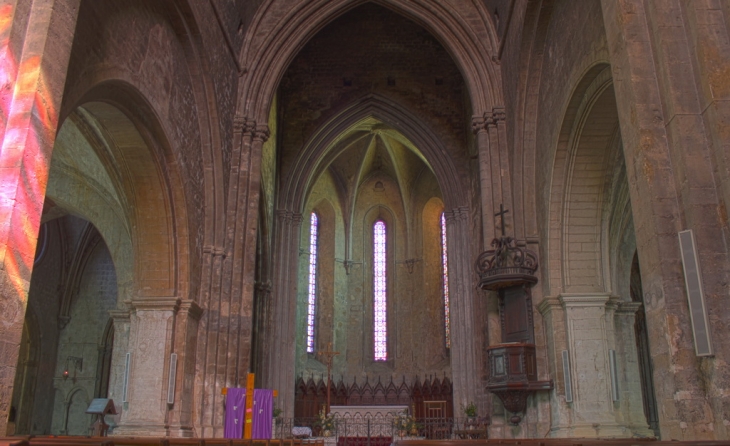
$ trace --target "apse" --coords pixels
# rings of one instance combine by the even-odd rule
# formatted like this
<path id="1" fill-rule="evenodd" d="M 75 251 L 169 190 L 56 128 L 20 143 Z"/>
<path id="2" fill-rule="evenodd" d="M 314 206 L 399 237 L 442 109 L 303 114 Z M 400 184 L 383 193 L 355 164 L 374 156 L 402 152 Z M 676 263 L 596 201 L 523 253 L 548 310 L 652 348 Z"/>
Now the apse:
<path id="1" fill-rule="evenodd" d="M 325 373 L 324 362 L 317 353 L 331 347 L 342 353 L 334 358 L 333 373 L 349 382 L 355 379 L 376 381 L 393 377 L 435 375 L 443 377 L 450 374 L 448 335 L 448 285 L 443 248 L 448 242 L 442 235 L 443 200 L 437 180 L 430 166 L 418 149 L 402 134 L 387 124 L 371 117 L 363 120 L 348 131 L 330 148 L 307 195 L 302 222 L 297 290 L 297 374 L 303 376 Z"/>
<path id="2" fill-rule="evenodd" d="M 477 171 L 468 91 L 461 73 L 448 51 L 430 31 L 396 11 L 367 2 L 340 15 L 308 40 L 285 71 L 273 102 L 269 124 L 271 135 L 262 153 L 262 203 L 273 203 L 272 216 L 261 215 L 260 222 L 273 221 L 271 269 L 261 267 L 260 284 L 270 283 L 271 297 L 267 304 L 265 292 L 259 292 L 257 324 L 270 313 L 276 322 L 267 328 L 257 326 L 258 338 L 283 346 L 276 356 L 256 358 L 262 385 L 282 389 L 281 406 L 286 411 L 295 406 L 295 381 L 327 375 L 327 362 L 318 352 L 333 351 L 332 379 L 358 383 L 419 382 L 437 379 L 454 383 L 453 398 L 466 403 L 466 393 L 481 393 L 474 384 L 485 362 L 475 360 L 475 342 L 484 335 L 485 318 L 474 318 L 471 263 L 476 254 L 479 232 L 469 223 L 480 217 L 478 183 L 470 181 Z M 265 266 L 267 257 L 263 252 L 258 263 Z M 458 320 L 453 331 L 446 320 Z M 478 324 L 477 336 L 468 333 Z"/>

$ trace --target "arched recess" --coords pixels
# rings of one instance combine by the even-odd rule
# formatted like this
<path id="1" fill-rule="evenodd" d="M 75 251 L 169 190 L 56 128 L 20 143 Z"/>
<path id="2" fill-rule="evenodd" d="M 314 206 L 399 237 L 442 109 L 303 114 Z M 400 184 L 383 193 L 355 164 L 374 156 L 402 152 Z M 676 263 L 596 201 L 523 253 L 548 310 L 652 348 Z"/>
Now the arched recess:
<path id="1" fill-rule="evenodd" d="M 590 292 L 604 291 L 604 273 L 601 254 L 601 235 L 602 199 L 607 160 L 606 150 L 617 131 L 618 119 L 613 92 L 610 68 L 603 63 L 589 69 L 576 88 L 565 114 L 554 159 L 550 198 L 550 223 L 548 245 L 548 279 L 543 285 L 546 295 L 554 295 L 569 289 Z M 594 138 L 580 138 L 592 131 L 601 133 Z M 588 117 L 591 110 L 606 116 Z M 585 132 L 587 123 L 590 128 Z"/>
<path id="2" fill-rule="evenodd" d="M 266 122 L 273 97 L 286 68 L 306 42 L 328 23 L 349 10 L 368 1 L 330 0 L 302 1 L 296 4 L 286 0 L 277 0 L 268 3 L 259 8 L 246 33 L 240 57 L 240 66 L 249 68 L 240 81 L 237 115 L 261 124 Z M 423 4 L 407 0 L 378 0 L 372 2 L 390 9 L 417 23 L 436 36 L 455 60 L 465 80 L 473 110 L 480 115 L 503 103 L 501 84 L 501 73 L 495 60 L 498 46 L 496 35 L 483 2 L 457 2 L 449 4 L 435 0 L 429 0 Z"/>
<path id="3" fill-rule="evenodd" d="M 472 304 L 474 296 L 470 253 L 473 247 L 473 240 L 470 234 L 471 223 L 468 211 L 468 187 L 463 166 L 457 166 L 446 148 L 433 131 L 407 109 L 385 98 L 370 94 L 346 106 L 330 120 L 315 131 L 298 154 L 290 174 L 283 178 L 277 206 L 272 285 L 272 313 L 278 322 L 270 337 L 270 341 L 283 346 L 276 354 L 264 359 L 263 373 L 263 385 L 280 389 L 282 409 L 287 413 L 294 408 L 294 370 L 289 364 L 296 363 L 296 310 L 291 303 L 296 301 L 297 282 L 301 268 L 299 251 L 301 244 L 302 227 L 308 220 L 307 201 L 315 184 L 334 160 L 350 146 L 351 140 L 357 139 L 358 126 L 376 123 L 371 132 L 390 131 L 402 139 L 403 144 L 417 153 L 426 169 L 437 184 L 438 195 L 447 211 L 447 233 L 452 247 L 449 261 L 455 298 L 452 307 L 452 318 L 460 322 L 452 336 L 453 347 L 450 352 L 454 384 L 454 397 L 459 405 L 475 399 L 479 365 L 476 361 Z M 352 190 L 343 194 L 341 189 L 337 194 L 341 201 L 344 223 L 354 238 L 365 232 L 353 211 L 357 206 L 358 195 Z M 407 247 L 410 231 L 421 232 L 405 223 L 415 215 L 415 209 L 407 209 L 402 200 L 397 206 L 403 231 L 400 246 Z M 344 268 L 366 269 L 364 265 L 354 265 L 351 256 L 354 245 L 362 243 L 354 241 L 346 241 Z M 352 173 L 358 179 L 358 185 L 367 184 L 370 189 L 377 189 L 375 177 L 360 173 Z M 397 268 L 406 268 L 408 261 L 415 262 L 410 247 L 401 252 Z M 408 191 L 394 177 L 391 186 Z M 410 199 L 413 191 L 401 196 L 400 200 Z M 370 341 L 364 341 L 363 351 L 369 351 Z M 406 272 L 401 283 L 411 280 Z M 374 368 L 381 369 L 383 364 L 374 364 Z M 413 225 L 420 226 L 420 222 L 415 218 Z"/>
<path id="4" fill-rule="evenodd" d="M 120 297 L 117 311 L 113 312 L 115 339 L 110 370 L 110 392 L 120 404 L 126 351 L 131 352 L 128 401 L 135 402 L 126 410 L 117 409 L 122 414 L 116 431 L 135 433 L 137 420 L 153 423 L 159 422 L 160 435 L 168 434 L 173 429 L 181 429 L 176 435 L 188 435 L 191 428 L 190 412 L 179 404 L 171 408 L 153 404 L 154 394 L 146 384 L 150 373 L 160 375 L 156 381 L 161 391 L 170 363 L 170 353 L 175 352 L 181 364 L 176 385 L 176 401 L 192 401 L 192 386 L 183 386 L 184 380 L 192 381 L 196 344 L 188 340 L 197 338 L 197 323 L 188 323 L 189 318 L 198 319 L 201 313 L 195 302 L 199 280 L 191 276 L 190 251 L 200 252 L 200 240 L 190 238 L 190 199 L 181 179 L 180 156 L 170 145 L 168 137 L 156 112 L 135 86 L 116 80 L 93 85 L 79 100 L 76 108 L 68 117 L 76 125 L 77 139 L 84 139 L 99 161 L 89 175 L 84 175 L 83 165 L 67 159 L 64 167 L 66 179 L 82 188 L 95 184 L 97 194 L 78 194 L 57 198 L 58 205 L 69 205 L 71 211 L 87 217 L 99 227 L 114 257 L 115 264 L 121 259 Z M 63 183 L 56 189 L 49 187 L 49 192 L 63 194 Z M 95 176 L 106 176 L 106 184 L 100 184 Z M 149 343 L 150 338 L 161 338 L 163 342 Z M 156 407 L 152 414 L 145 407 Z"/>
<path id="5" fill-rule="evenodd" d="M 588 69 L 571 97 L 559 136 L 552 173 L 549 208 L 550 222 L 547 261 L 550 281 L 544 286 L 547 297 L 539 307 L 545 318 L 547 331 L 554 334 L 548 346 L 551 374 L 558 377 L 572 376 L 572 403 L 568 405 L 564 397 L 567 391 L 565 381 L 558 379 L 557 392 L 551 395 L 554 406 L 551 436 L 596 436 L 589 431 L 596 423 L 601 424 L 601 436 L 651 435 L 642 406 L 634 326 L 635 316 L 640 303 L 632 302 L 627 284 L 631 272 L 621 256 L 636 249 L 617 110 L 610 67 L 605 64 L 598 64 Z M 560 357 L 566 350 L 569 357 L 569 371 L 564 370 Z"/>
<path id="6" fill-rule="evenodd" d="M 48 222 L 57 217 L 68 213 L 81 217 L 91 224 L 84 239 L 91 243 L 99 242 L 94 234 L 100 234 L 109 250 L 115 266 L 118 287 L 121 296 L 131 297 L 132 289 L 134 260 L 129 222 L 124 209 L 126 202 L 120 193 L 121 183 L 119 173 L 107 159 L 109 140 L 95 130 L 96 122 L 85 110 L 80 108 L 70 115 L 61 126 L 56 139 L 46 193 L 43 222 Z M 63 293 L 65 299 L 73 291 L 74 285 L 70 282 Z M 68 265 L 77 270 L 77 274 L 83 270 L 83 265 Z M 70 301 L 62 305 L 67 311 Z M 88 193 L 79 193 L 87 189 Z"/>
<path id="7" fill-rule="evenodd" d="M 133 86 L 119 81 L 110 81 L 95 85 L 79 100 L 79 107 L 87 119 L 90 129 L 101 142 L 95 146 L 97 154 L 113 182 L 119 196 L 134 250 L 134 297 L 174 297 L 187 296 L 189 243 L 186 205 L 181 178 L 175 168 L 175 157 L 154 110 Z"/>

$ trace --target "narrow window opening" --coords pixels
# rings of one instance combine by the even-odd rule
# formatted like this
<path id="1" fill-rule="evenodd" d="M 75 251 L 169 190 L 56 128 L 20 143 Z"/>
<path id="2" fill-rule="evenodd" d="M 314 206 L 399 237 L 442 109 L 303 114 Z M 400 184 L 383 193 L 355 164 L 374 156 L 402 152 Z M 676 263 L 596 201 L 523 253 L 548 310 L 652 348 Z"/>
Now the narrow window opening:
<path id="1" fill-rule="evenodd" d="M 306 351 L 309 353 L 314 353 L 315 343 L 315 324 L 317 287 L 316 283 L 317 273 L 317 258 L 318 236 L 318 218 L 316 213 L 312 212 L 310 220 L 310 237 L 308 287 L 307 327 Z"/>
<path id="2" fill-rule="evenodd" d="M 374 237 L 373 243 L 374 263 L 373 278 L 374 284 L 374 361 L 387 361 L 387 286 L 386 255 L 386 227 L 384 221 L 378 220 L 374 225 L 373 233 Z"/>
<path id="3" fill-rule="evenodd" d="M 442 266 L 443 301 L 444 305 L 445 340 L 446 349 L 451 347 L 450 332 L 450 322 L 449 299 L 449 289 L 448 266 L 447 248 L 446 227 L 445 215 L 442 211 L 440 220 L 441 228 Z"/>

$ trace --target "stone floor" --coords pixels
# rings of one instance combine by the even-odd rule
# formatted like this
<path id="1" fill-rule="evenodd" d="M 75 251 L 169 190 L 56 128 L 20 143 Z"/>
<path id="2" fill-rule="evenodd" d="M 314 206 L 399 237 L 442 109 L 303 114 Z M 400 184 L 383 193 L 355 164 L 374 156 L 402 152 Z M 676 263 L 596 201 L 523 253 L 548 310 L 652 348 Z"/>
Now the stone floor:
<path id="1" fill-rule="evenodd" d="M 69 446 L 73 445 L 106 446 L 184 446 L 190 445 L 209 446 L 217 445 L 224 446 L 324 446 L 324 442 L 320 439 L 314 440 L 242 440 L 191 438 L 146 437 L 91 437 L 69 436 L 19 436 L 15 437 L 0 437 L 0 446 Z M 393 446 L 480 446 L 497 445 L 542 446 L 676 446 L 686 445 L 711 446 L 730 445 L 730 441 L 661 441 L 645 439 L 588 439 L 572 438 L 570 439 L 501 439 L 479 440 L 400 440 L 395 442 Z"/>

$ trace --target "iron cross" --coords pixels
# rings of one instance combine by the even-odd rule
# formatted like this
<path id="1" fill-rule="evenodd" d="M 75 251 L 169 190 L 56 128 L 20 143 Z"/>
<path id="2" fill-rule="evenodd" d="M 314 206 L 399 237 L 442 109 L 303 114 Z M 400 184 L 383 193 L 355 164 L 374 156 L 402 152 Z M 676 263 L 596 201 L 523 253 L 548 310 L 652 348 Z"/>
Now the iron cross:
<path id="1" fill-rule="evenodd" d="M 495 217 L 499 216 L 501 219 L 501 226 L 502 236 L 505 236 L 505 225 L 504 214 L 505 214 L 510 211 L 503 208 L 503 204 L 500 204 L 500 212 L 496 213 Z"/>

